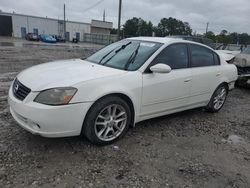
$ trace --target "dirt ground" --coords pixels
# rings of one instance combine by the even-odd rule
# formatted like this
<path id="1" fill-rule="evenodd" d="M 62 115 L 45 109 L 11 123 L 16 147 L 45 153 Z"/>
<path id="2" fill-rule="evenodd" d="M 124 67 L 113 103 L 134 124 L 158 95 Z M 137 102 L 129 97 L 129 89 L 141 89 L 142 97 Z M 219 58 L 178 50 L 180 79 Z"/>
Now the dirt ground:
<path id="1" fill-rule="evenodd" d="M 104 147 L 96 147 L 80 137 L 53 139 L 44 138 L 33 135 L 20 128 L 10 115 L 7 100 L 8 89 L 15 76 L 22 70 L 33 65 L 53 60 L 84 57 L 96 51 L 101 46 L 85 44 L 80 44 L 75 46 L 66 44 L 56 46 L 17 42 L 13 45 L 12 41 L 5 41 L 0 39 L 0 187 L 101 187 L 174 187 L 209 187 L 213 188 L 232 187 L 246 188 L 250 187 L 250 90 L 237 88 L 230 93 L 223 109 L 218 113 L 214 114 L 208 113 L 200 109 L 195 109 L 138 123 L 135 129 L 130 129 L 125 137 L 113 145 Z"/>

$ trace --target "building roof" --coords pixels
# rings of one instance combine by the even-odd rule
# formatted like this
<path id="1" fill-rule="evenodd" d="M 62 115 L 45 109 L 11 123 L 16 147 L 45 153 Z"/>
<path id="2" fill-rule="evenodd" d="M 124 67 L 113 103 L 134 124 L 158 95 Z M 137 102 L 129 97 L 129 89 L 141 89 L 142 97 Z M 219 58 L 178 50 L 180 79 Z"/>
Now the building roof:
<path id="1" fill-rule="evenodd" d="M 36 16 L 23 14 L 17 13 L 13 12 L 15 13 L 1 12 L 0 11 L 0 15 L 15 16 L 22 16 L 34 18 L 44 19 L 48 20 L 59 21 L 64 21 L 61 19 L 57 19 L 53 18 L 45 17 Z M 75 21 L 66 20 L 66 22 L 75 23 L 84 24 L 91 25 L 90 23 Z"/>
<path id="2" fill-rule="evenodd" d="M 100 28 L 111 29 L 113 28 L 113 23 L 111 22 L 102 21 L 98 20 L 91 20 L 91 26 L 94 27 Z"/>

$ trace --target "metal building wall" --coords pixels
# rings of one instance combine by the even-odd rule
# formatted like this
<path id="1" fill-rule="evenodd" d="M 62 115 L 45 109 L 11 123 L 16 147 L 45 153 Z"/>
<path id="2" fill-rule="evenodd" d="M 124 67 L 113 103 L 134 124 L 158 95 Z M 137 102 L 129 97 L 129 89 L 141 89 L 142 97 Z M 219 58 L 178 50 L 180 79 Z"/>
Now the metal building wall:
<path id="1" fill-rule="evenodd" d="M 75 22 L 71 22 L 70 21 L 66 22 L 66 32 L 70 33 L 69 34 L 69 39 L 70 41 L 78 35 L 75 33 L 79 33 L 80 37 L 80 41 L 83 41 L 84 39 L 84 33 L 90 33 L 91 27 L 91 25 L 86 23 Z"/>
<path id="2" fill-rule="evenodd" d="M 56 20 L 49 19 L 43 18 L 39 18 L 27 16 L 19 15 L 12 15 L 13 29 L 13 33 L 14 37 L 22 38 L 22 29 L 20 28 L 25 28 L 27 33 L 31 32 L 32 33 L 34 32 L 34 28 L 38 30 L 38 34 L 58 34 L 58 21 Z"/>
<path id="3" fill-rule="evenodd" d="M 14 13 L 0 12 L 0 15 L 6 16 L 10 16 L 12 20 L 13 33 L 13 37 L 22 38 L 24 38 L 27 33 L 48 34 L 59 35 L 63 36 L 63 20 L 59 20 L 51 18 L 47 18 L 34 16 L 19 14 Z M 85 34 L 90 34 L 91 32 L 91 27 L 93 27 L 93 29 L 94 33 L 105 34 L 109 34 L 109 32 L 112 28 L 112 23 L 110 22 L 104 22 L 96 20 L 92 20 L 91 23 L 86 23 L 71 21 L 66 21 L 66 34 L 67 38 L 71 41 L 73 38 L 77 38 L 78 37 L 80 41 L 84 41 L 85 39 Z"/>

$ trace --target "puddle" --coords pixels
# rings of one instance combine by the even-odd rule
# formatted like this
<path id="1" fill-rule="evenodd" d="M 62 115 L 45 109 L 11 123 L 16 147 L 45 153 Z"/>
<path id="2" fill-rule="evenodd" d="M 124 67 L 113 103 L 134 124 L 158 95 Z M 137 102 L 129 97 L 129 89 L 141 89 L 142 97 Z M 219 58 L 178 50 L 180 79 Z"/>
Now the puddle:
<path id="1" fill-rule="evenodd" d="M 22 47 L 23 45 L 23 43 L 21 42 L 0 42 L 0 46 L 3 47 Z"/>
<path id="2" fill-rule="evenodd" d="M 237 135 L 231 135 L 226 139 L 222 139 L 223 144 L 224 143 L 233 144 L 237 145 L 235 144 L 246 144 L 246 143 L 245 139 Z"/>
<path id="3" fill-rule="evenodd" d="M 18 42 L 0 42 L 0 47 L 46 47 L 50 46 L 54 47 L 69 48 L 84 48 L 84 46 L 77 45 L 73 44 L 55 43 L 55 44 L 39 42 L 38 43 L 34 43 Z"/>

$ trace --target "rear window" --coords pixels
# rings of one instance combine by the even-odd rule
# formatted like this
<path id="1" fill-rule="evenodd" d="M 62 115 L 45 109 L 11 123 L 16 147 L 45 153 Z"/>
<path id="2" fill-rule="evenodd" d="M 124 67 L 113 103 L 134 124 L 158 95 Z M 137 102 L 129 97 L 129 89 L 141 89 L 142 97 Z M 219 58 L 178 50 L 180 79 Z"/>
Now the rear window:
<path id="1" fill-rule="evenodd" d="M 191 44 L 193 45 L 190 45 L 191 55 L 191 66 L 194 67 L 198 67 L 211 66 L 215 65 L 215 60 L 217 64 L 219 63 L 219 59 L 215 57 L 214 56 L 214 52 L 213 52 L 209 49 L 202 46 L 195 45 Z"/>

